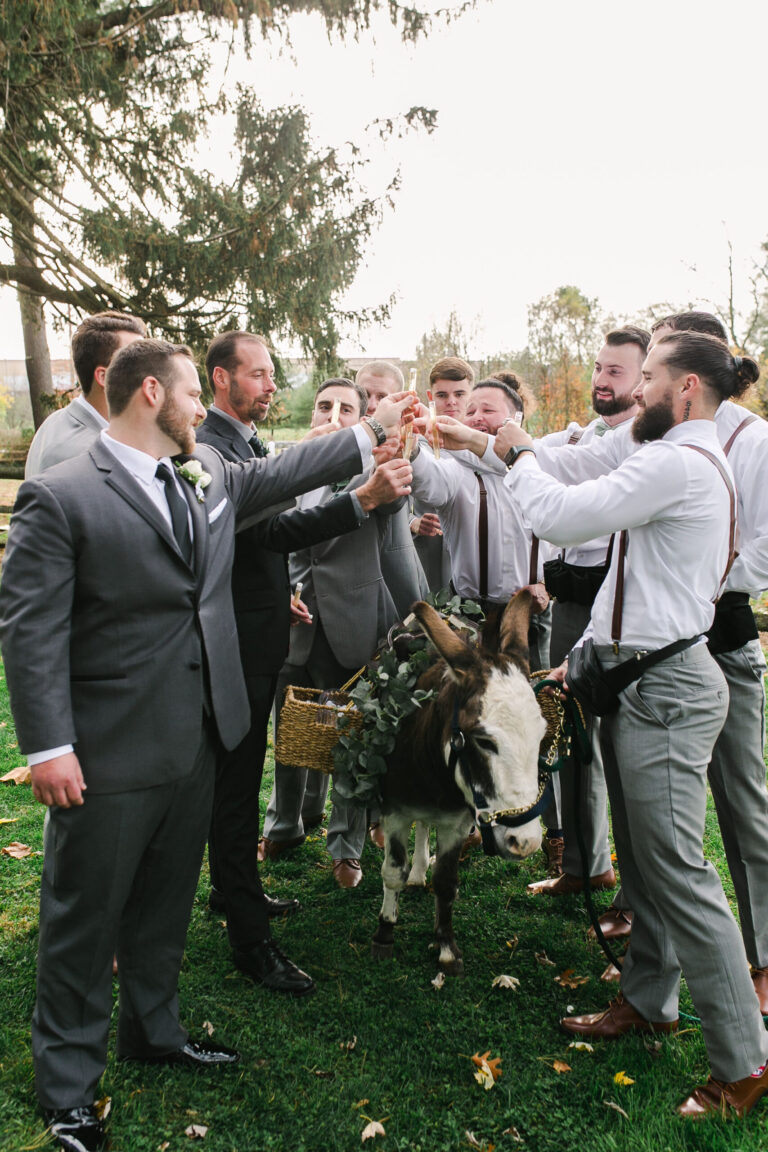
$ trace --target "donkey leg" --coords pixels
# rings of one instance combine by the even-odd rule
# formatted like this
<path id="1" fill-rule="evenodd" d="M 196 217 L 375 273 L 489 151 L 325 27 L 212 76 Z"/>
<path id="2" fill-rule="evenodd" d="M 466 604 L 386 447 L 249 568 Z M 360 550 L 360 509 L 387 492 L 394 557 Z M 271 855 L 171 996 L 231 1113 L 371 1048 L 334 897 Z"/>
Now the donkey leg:
<path id="1" fill-rule="evenodd" d="M 372 939 L 371 954 L 374 959 L 389 959 L 393 953 L 394 927 L 397 920 L 399 895 L 405 885 L 407 873 L 407 841 L 410 828 L 410 821 L 393 819 L 392 817 L 383 817 L 381 821 L 385 839 L 384 858 L 381 870 L 384 887 L 383 901 L 379 917 L 378 927 Z"/>
<path id="2" fill-rule="evenodd" d="M 463 842 L 465 820 L 456 824 L 437 827 L 437 853 L 433 876 L 436 912 L 435 933 L 439 950 L 438 967 L 447 975 L 463 975 L 463 959 L 455 939 L 452 921 L 453 907 L 458 889 L 458 862 Z"/>
<path id="3" fill-rule="evenodd" d="M 411 868 L 406 882 L 408 887 L 426 887 L 426 875 L 429 864 L 429 825 L 419 821 L 415 824 L 415 842 Z"/>

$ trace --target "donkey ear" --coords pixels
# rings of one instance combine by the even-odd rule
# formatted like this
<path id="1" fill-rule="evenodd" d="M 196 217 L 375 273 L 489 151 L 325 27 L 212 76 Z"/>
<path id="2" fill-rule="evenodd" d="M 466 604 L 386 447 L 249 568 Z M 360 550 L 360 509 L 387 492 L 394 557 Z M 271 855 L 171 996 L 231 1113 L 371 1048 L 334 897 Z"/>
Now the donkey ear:
<path id="1" fill-rule="evenodd" d="M 412 610 L 416 616 L 420 625 L 456 677 L 462 677 L 476 661 L 475 652 L 450 627 L 441 615 L 426 602 L 420 601 L 413 605 Z"/>
<path id="2" fill-rule="evenodd" d="M 529 658 L 528 635 L 534 599 L 528 588 L 523 588 L 510 600 L 504 611 L 501 621 L 499 650 L 514 660 L 528 676 L 529 674 Z"/>

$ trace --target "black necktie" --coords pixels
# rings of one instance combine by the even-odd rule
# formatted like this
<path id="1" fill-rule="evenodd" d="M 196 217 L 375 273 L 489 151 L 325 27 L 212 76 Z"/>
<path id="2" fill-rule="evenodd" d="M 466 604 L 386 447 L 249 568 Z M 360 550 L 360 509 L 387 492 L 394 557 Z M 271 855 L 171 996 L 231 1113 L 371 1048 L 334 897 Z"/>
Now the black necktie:
<path id="1" fill-rule="evenodd" d="M 192 544 L 188 520 L 188 508 L 185 500 L 178 490 L 170 469 L 162 463 L 157 466 L 155 476 L 162 481 L 165 487 L 166 496 L 171 515 L 173 532 L 182 554 L 187 564 L 191 565 L 192 557 Z"/>
<path id="2" fill-rule="evenodd" d="M 268 454 L 267 448 L 263 441 L 259 438 L 258 434 L 254 434 L 249 440 L 248 442 L 256 458 L 265 458 Z"/>

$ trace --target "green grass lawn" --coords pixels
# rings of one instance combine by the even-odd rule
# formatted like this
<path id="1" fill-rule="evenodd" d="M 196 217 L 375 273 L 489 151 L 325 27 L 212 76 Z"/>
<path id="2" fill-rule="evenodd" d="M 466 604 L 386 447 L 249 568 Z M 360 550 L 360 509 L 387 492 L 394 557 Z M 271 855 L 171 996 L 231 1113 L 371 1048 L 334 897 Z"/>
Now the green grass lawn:
<path id="1" fill-rule="evenodd" d="M 556 1023 L 565 1012 L 599 1009 L 616 988 L 599 982 L 606 963 L 597 946 L 586 941 L 587 917 L 580 899 L 547 900 L 526 896 L 525 883 L 544 874 L 540 855 L 516 867 L 477 854 L 463 867 L 455 920 L 468 974 L 435 990 L 436 954 L 431 950 L 432 896 L 422 892 L 403 896 L 393 962 L 374 963 L 368 954 L 381 896 L 379 853 L 369 844 L 363 857 L 364 881 L 355 891 L 340 891 L 333 880 L 322 836 L 316 835 L 291 856 L 263 870 L 269 892 L 300 897 L 304 911 L 275 929 L 284 951 L 315 977 L 319 992 L 302 1003 L 266 992 L 233 970 L 221 918 L 208 914 L 205 871 L 200 881 L 180 984 L 181 1015 L 194 1037 L 210 1022 L 214 1036 L 243 1050 L 243 1063 L 231 1072 L 208 1074 L 116 1064 L 110 1057 L 102 1091 L 114 1101 L 108 1122 L 115 1152 L 173 1152 L 191 1147 L 185 1131 L 192 1123 L 207 1127 L 202 1152 L 346 1152 L 363 1147 L 418 1152 L 453 1152 L 472 1147 L 538 1152 L 759 1152 L 768 1148 L 768 1107 L 763 1103 L 744 1121 L 685 1123 L 674 1116 L 674 1105 L 709 1072 L 699 1027 L 685 1020 L 674 1039 L 633 1038 L 595 1045 L 593 1053 L 573 1050 Z M 28 1030 L 34 996 L 37 896 L 42 859 L 39 854 L 18 861 L 0 855 L 0 1151 L 48 1147 L 36 1108 Z M 40 853 L 44 812 L 25 785 L 0 787 L 0 818 L 16 821 L 0 826 L 0 846 L 17 839 Z M 3 773 L 21 763 L 2 682 L 0 689 L 0 766 Z M 488 1051 L 501 1058 L 502 1077 L 489 1092 L 474 1082 L 471 1055 Z M 708 853 L 721 865 L 723 853 L 713 813 L 708 825 Z M 370 1119 L 382 1121 L 387 1134 L 361 1144 L 361 1133 Z M 518 991 L 491 989 L 492 979 L 503 972 L 519 978 Z M 588 980 L 572 990 L 554 981 L 567 968 Z M 635 1083 L 622 1085 L 613 1078 L 622 1071 Z M 681 1010 L 694 1011 L 684 990 Z M 555 1071 L 556 1060 L 571 1066 L 569 1071 Z"/>

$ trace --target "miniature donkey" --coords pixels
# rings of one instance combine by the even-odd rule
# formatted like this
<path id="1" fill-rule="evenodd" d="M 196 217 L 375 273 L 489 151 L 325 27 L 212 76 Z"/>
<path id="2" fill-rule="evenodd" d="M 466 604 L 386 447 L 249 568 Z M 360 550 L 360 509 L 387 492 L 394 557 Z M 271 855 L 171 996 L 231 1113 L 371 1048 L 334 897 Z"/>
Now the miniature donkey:
<path id="1" fill-rule="evenodd" d="M 538 753 L 546 725 L 529 682 L 527 638 L 533 599 L 527 590 L 520 590 L 507 606 L 500 621 L 497 644 L 490 647 L 486 635 L 478 648 L 462 640 L 433 608 L 421 601 L 412 610 L 437 651 L 434 662 L 421 677 L 417 687 L 436 690 L 436 695 L 403 722 L 383 780 L 381 821 L 386 842 L 383 867 L 384 897 L 371 952 L 375 958 L 391 957 L 399 896 L 406 883 L 424 885 L 428 860 L 428 825 L 435 826 L 437 845 L 433 879 L 436 907 L 436 933 L 440 969 L 451 976 L 463 973 L 463 961 L 453 933 L 452 912 L 458 886 L 458 862 L 462 846 L 474 822 L 483 827 L 487 850 L 508 858 L 525 858 L 541 846 L 541 828 L 532 811 L 538 797 Z M 417 829 L 413 868 L 408 872 L 408 839 L 414 821 Z M 509 828 L 502 820 L 515 812 L 518 826 Z"/>

